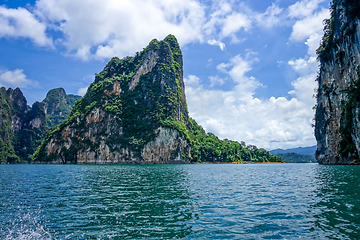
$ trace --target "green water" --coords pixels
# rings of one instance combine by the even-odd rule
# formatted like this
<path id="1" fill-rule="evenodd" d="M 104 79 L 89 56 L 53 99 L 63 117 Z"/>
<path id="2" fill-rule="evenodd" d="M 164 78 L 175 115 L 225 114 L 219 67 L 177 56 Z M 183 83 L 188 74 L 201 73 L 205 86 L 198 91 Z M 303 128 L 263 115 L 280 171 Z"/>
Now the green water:
<path id="1" fill-rule="evenodd" d="M 360 239 L 360 166 L 323 166 L 316 164 L 271 164 L 268 165 L 96 165 L 0 165 L 0 239 L 185 239 Z"/>

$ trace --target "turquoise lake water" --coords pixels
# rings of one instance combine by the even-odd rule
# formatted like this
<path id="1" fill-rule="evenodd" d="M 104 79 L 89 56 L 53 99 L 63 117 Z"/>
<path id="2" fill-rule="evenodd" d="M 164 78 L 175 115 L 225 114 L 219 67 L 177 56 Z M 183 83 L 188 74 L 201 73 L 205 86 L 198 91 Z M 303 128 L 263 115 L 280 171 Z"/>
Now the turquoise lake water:
<path id="1" fill-rule="evenodd" d="M 0 239 L 185 239 L 360 239 L 360 166 L 324 166 L 316 164 L 259 164 L 254 165 L 0 165 Z"/>

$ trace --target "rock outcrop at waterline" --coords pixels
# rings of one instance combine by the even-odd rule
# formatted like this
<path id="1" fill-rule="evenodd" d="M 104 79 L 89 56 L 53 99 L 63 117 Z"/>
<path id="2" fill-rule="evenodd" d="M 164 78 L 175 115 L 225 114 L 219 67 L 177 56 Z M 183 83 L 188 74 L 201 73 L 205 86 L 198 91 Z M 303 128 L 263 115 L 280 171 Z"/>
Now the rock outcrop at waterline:
<path id="1" fill-rule="evenodd" d="M 322 43 L 318 50 L 318 55 L 321 63 L 318 81 L 319 85 L 317 97 L 317 104 L 315 120 L 315 134 L 317 141 L 317 147 L 316 155 L 317 161 L 321 164 L 359 164 L 360 140 L 360 31 L 360 2 L 357 0 L 334 0 L 332 4 L 332 9 L 331 18 L 325 21 L 324 35 Z"/>
<path id="2" fill-rule="evenodd" d="M 55 131 L 50 134 L 34 154 L 34 162 L 67 163 L 91 164 L 96 163 L 106 164 L 119 163 L 160 163 L 183 162 L 190 157 L 190 142 L 180 130 L 190 128 L 184 88 L 182 68 L 182 53 L 175 37 L 170 35 L 162 41 L 153 40 L 145 49 L 134 57 L 127 57 L 123 59 L 113 58 L 107 65 L 102 72 L 96 75 L 95 80 L 89 87 L 84 97 L 76 103 L 68 119 L 59 126 Z"/>

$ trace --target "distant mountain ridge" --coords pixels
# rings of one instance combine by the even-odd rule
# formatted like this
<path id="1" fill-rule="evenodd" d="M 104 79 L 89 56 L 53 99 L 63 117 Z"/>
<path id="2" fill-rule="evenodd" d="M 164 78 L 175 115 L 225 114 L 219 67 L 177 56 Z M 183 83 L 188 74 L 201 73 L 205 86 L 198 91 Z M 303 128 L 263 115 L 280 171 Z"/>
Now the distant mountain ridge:
<path id="1" fill-rule="evenodd" d="M 317 162 L 315 158 L 315 153 L 317 146 L 312 146 L 310 147 L 301 147 L 289 149 L 283 150 L 285 149 L 275 149 L 270 151 L 270 153 L 274 154 L 274 155 L 282 157 L 286 163 L 315 163 Z"/>
<path id="2" fill-rule="evenodd" d="M 279 154 L 291 153 L 295 153 L 303 155 L 310 155 L 314 156 L 314 155 L 316 151 L 317 147 L 316 145 L 314 146 L 306 147 L 302 147 L 287 149 L 276 149 L 269 151 L 271 153 L 276 155 Z"/>
<path id="3" fill-rule="evenodd" d="M 6 90 L 3 86 L 0 89 L 0 163 L 24 163 L 31 162 L 31 157 L 37 147 L 45 137 L 47 130 L 52 129 L 58 124 L 68 117 L 75 102 L 82 97 L 74 95 L 67 95 L 63 88 L 52 89 L 48 93 L 45 99 L 41 102 L 35 102 L 31 107 L 27 105 L 27 101 L 19 87 L 15 89 L 10 88 Z"/>

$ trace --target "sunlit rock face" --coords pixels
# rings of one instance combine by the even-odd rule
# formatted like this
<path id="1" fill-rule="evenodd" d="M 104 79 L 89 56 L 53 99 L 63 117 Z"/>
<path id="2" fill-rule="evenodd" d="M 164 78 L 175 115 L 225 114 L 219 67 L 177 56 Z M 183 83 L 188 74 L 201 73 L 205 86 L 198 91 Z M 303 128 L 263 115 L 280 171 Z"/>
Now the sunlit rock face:
<path id="1" fill-rule="evenodd" d="M 360 2 L 352 0 L 338 0 L 333 2 L 331 18 L 326 20 L 325 31 L 322 44 L 318 50 L 320 62 L 320 68 L 318 80 L 319 85 L 317 97 L 317 103 L 315 121 L 315 134 L 317 141 L 317 148 L 316 155 L 317 161 L 321 164 L 359 164 L 360 138 L 360 60 Z"/>
<path id="2" fill-rule="evenodd" d="M 185 128 L 190 128 L 188 113 L 186 103 L 182 69 L 183 62 L 180 48 L 175 37 L 170 35 L 162 41 L 153 40 L 142 52 L 136 53 L 134 57 L 127 57 L 123 59 L 113 58 L 107 65 L 102 72 L 96 75 L 95 80 L 89 87 L 84 97 L 76 103 L 68 119 L 63 122 L 59 127 L 46 138 L 34 155 L 34 162 L 43 163 L 111 164 L 142 163 L 184 163 L 190 156 L 190 144 L 188 138 L 178 129 Z"/>

